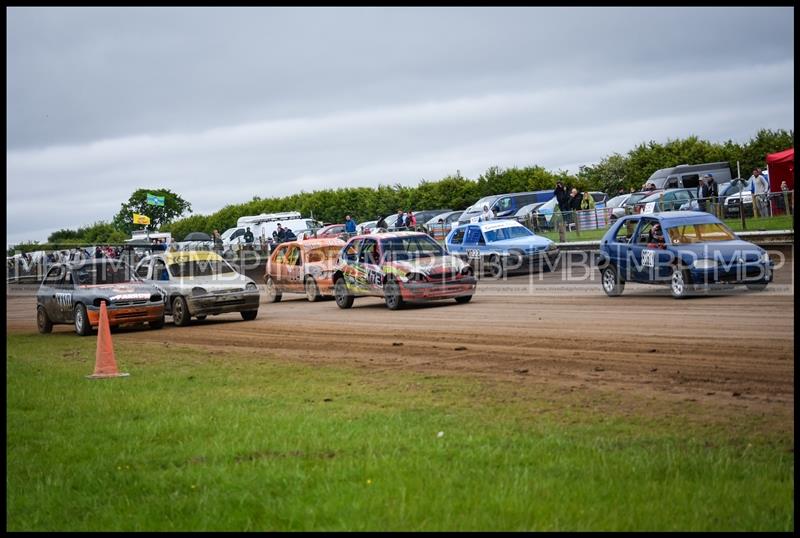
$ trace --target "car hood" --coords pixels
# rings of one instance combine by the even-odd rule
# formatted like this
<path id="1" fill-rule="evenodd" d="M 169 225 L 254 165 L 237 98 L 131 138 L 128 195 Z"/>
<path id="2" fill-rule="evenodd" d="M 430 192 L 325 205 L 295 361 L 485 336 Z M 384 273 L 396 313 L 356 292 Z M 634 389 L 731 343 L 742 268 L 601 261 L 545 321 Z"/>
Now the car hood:
<path id="1" fill-rule="evenodd" d="M 77 289 L 103 296 L 130 295 L 143 294 L 149 296 L 155 293 L 160 293 L 158 289 L 151 285 L 146 283 L 140 283 L 128 282 L 130 283 L 109 284 L 87 285 L 80 285 Z"/>
<path id="2" fill-rule="evenodd" d="M 188 287 L 201 287 L 210 292 L 228 290 L 238 288 L 243 288 L 249 283 L 254 281 L 250 278 L 238 273 L 234 276 L 201 276 L 176 278 L 169 282 L 173 284 Z"/>
<path id="3" fill-rule="evenodd" d="M 390 272 L 404 275 L 410 272 L 419 273 L 425 275 L 431 275 L 462 270 L 467 265 L 458 258 L 450 255 L 438 256 L 430 258 L 427 257 L 420 260 L 400 261 L 389 262 L 384 265 L 384 272 Z"/>
<path id="4" fill-rule="evenodd" d="M 741 258 L 748 262 L 756 261 L 765 251 L 755 244 L 741 240 L 732 240 L 734 241 L 708 242 L 677 246 L 673 247 L 683 260 L 706 259 L 716 259 L 726 261 Z"/>
<path id="5" fill-rule="evenodd" d="M 522 238 L 517 238 L 495 241 L 487 245 L 491 248 L 513 249 L 511 248 L 526 250 L 532 248 L 546 248 L 550 244 L 554 242 L 549 239 L 539 236 L 530 236 Z"/>

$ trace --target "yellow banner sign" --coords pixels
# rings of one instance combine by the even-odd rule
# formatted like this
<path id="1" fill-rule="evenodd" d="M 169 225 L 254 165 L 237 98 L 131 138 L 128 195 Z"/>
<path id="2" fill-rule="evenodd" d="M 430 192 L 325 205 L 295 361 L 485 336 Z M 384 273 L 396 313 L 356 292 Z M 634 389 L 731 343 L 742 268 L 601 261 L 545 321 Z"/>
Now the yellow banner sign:
<path id="1" fill-rule="evenodd" d="M 136 224 L 142 224 L 146 225 L 150 224 L 150 219 L 148 216 L 139 214 L 133 213 L 133 223 Z"/>

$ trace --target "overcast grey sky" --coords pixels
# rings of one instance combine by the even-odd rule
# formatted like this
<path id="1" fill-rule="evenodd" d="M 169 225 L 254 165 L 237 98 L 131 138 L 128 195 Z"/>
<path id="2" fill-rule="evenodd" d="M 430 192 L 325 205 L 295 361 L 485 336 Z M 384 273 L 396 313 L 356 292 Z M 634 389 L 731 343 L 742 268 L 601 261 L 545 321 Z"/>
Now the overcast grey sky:
<path id="1" fill-rule="evenodd" d="M 794 129 L 794 8 L 7 8 L 7 243 L 45 239 L 53 231 L 111 219 L 136 188 L 170 188 L 192 203 L 196 213 L 210 213 L 229 203 L 323 188 L 401 183 L 412 185 L 456 172 L 473 179 L 491 166 L 541 166 L 572 171 L 614 152 L 624 153 L 640 142 L 697 135 L 715 141 L 747 141 L 759 128 Z"/>

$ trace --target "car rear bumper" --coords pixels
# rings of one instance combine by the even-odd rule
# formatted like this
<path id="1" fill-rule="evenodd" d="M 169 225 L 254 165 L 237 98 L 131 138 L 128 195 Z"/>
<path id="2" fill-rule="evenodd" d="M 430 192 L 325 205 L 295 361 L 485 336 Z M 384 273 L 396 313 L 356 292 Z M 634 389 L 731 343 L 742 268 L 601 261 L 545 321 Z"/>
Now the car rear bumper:
<path id="1" fill-rule="evenodd" d="M 109 325 L 118 325 L 132 323 L 140 323 L 161 320 L 164 316 L 164 304 L 159 305 L 126 307 L 107 307 L 109 321 Z M 87 315 L 89 322 L 92 327 L 99 326 L 100 308 L 91 306 L 87 306 Z"/>

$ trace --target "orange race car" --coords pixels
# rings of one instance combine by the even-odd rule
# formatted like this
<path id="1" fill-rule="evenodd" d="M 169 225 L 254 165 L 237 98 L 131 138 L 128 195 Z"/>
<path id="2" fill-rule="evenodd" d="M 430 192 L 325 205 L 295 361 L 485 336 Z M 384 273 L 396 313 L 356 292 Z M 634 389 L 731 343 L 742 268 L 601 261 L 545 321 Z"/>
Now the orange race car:
<path id="1" fill-rule="evenodd" d="M 332 297 L 334 293 L 332 277 L 339 253 L 345 242 L 337 238 L 312 238 L 304 240 L 282 243 L 275 248 L 266 266 L 265 277 L 267 302 L 280 302 L 283 293 L 305 293 L 309 301 L 313 302 L 325 297 Z"/>

